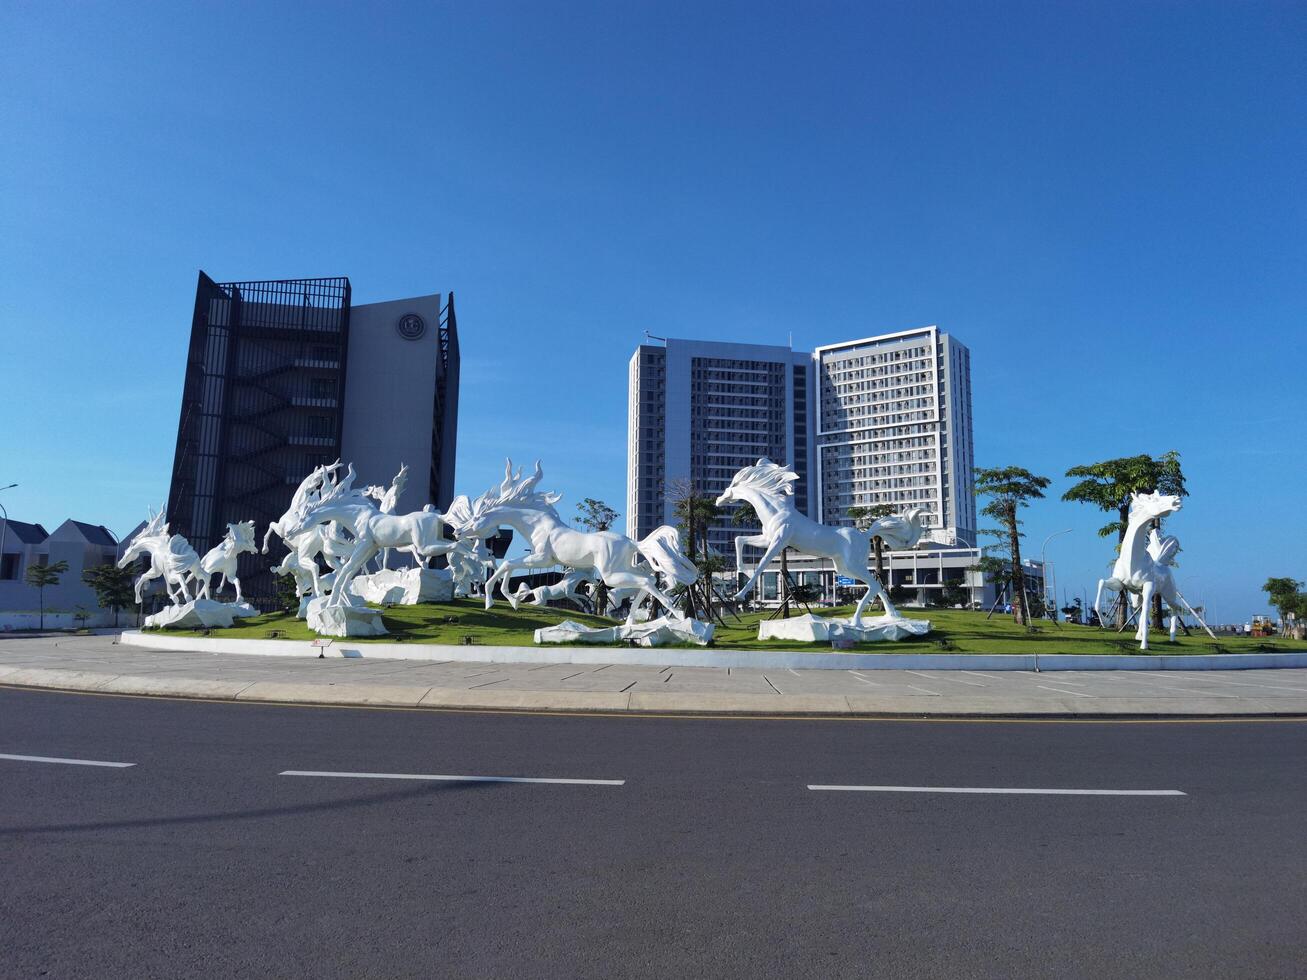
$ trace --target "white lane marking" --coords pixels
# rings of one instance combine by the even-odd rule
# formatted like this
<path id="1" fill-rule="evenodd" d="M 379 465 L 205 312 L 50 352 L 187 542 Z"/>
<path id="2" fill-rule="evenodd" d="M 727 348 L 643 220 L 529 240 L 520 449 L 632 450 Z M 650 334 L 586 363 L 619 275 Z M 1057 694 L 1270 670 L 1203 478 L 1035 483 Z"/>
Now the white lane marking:
<path id="1" fill-rule="evenodd" d="M 857 679 L 867 684 L 874 686 L 881 686 L 876 682 L 872 681 L 867 678 L 855 670 L 848 671 Z"/>
<path id="2" fill-rule="evenodd" d="M 1036 686 L 1042 689 L 1084 698 L 1092 698 L 1095 696 L 1081 692 L 1071 691 L 1040 684 Z"/>
<path id="3" fill-rule="evenodd" d="M 1127 678 L 1121 678 L 1120 682 L 1128 685 L 1132 684 L 1137 687 L 1146 690 L 1164 690 L 1175 691 L 1201 697 L 1206 697 L 1226 699 L 1238 699 L 1238 694 L 1220 694 L 1208 690 L 1180 686 L 1173 684 L 1160 684 L 1143 680 Z"/>
<path id="4" fill-rule="evenodd" d="M 1127 790 L 1093 789 L 1016 788 L 941 787 L 872 785 L 831 785 L 809 784 L 807 788 L 814 791 L 840 791 L 916 793 L 974 794 L 1027 795 L 1083 795 L 1106 796 L 1186 796 L 1184 792 L 1177 790 Z"/>
<path id="5" fill-rule="evenodd" d="M 974 687 L 987 687 L 985 685 L 970 681 L 964 681 L 954 677 L 939 672 L 935 675 L 933 675 L 911 670 L 906 670 L 904 672 L 928 679 L 948 680 L 952 682 Z"/>
<path id="6" fill-rule="evenodd" d="M 131 763 L 73 759 L 69 758 L 49 757 L 0 753 L 0 759 L 30 762 L 115 768 L 126 768 L 135 766 L 137 764 Z"/>
<path id="7" fill-rule="evenodd" d="M 361 772 L 304 771 L 289 770 L 278 774 L 285 776 L 373 779 L 392 779 L 461 782 L 518 783 L 539 784 L 602 785 L 623 786 L 626 780 L 614 780 L 559 778 L 436 774 L 373 773 Z"/>
<path id="8" fill-rule="evenodd" d="M 1214 677 L 1185 675 L 1178 677 L 1171 675 L 1139 671 L 1135 673 L 1143 673 L 1153 677 L 1165 677 L 1169 679 L 1190 682 L 1202 682 L 1215 683 L 1262 688 L 1274 690 L 1281 690 L 1307 693 L 1307 688 L 1300 688 L 1283 685 L 1260 684 L 1243 681 L 1235 681 L 1222 677 Z"/>
<path id="9" fill-rule="evenodd" d="M 942 696 L 938 693 L 921 687 L 916 685 L 906 684 L 904 686 L 930 696 Z"/>
<path id="10" fill-rule="evenodd" d="M 981 672 L 966 670 L 962 670 L 961 673 L 965 673 L 973 676 L 984 677 L 988 679 L 996 680 L 1001 679 L 994 675 Z"/>

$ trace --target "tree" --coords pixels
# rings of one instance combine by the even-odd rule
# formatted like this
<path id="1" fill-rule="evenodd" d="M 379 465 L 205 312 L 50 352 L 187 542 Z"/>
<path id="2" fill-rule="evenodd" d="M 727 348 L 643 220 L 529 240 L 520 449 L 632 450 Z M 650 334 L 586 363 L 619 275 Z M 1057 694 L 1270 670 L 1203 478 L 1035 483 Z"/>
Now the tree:
<path id="1" fill-rule="evenodd" d="M 1020 509 L 1027 506 L 1030 499 L 1041 499 L 1051 481 L 1045 477 L 1035 475 L 1023 468 L 1010 466 L 998 468 L 977 468 L 975 472 L 976 494 L 990 499 L 980 512 L 1000 522 L 1000 531 L 988 532 L 1006 540 L 1010 575 L 1014 621 L 1019 625 L 1029 625 L 1030 618 L 1020 554 Z"/>
<path id="2" fill-rule="evenodd" d="M 701 554 L 706 560 L 710 555 L 708 543 L 708 532 L 712 522 L 721 516 L 724 510 L 716 504 L 715 498 L 698 494 L 693 480 L 680 480 L 672 485 L 670 496 L 674 503 L 673 513 L 685 538 L 687 548 L 686 557 L 699 568 Z M 710 577 L 706 582 L 702 581 L 702 600 L 706 616 L 712 617 L 712 586 Z M 686 590 L 688 615 L 696 616 L 696 591 L 693 586 Z"/>
<path id="3" fill-rule="evenodd" d="M 283 575 L 276 575 L 275 600 L 279 608 L 284 612 L 290 615 L 297 615 L 301 598 L 299 594 L 297 581 L 290 573 Z"/>
<path id="4" fill-rule="evenodd" d="M 119 610 L 133 606 L 135 601 L 133 573 L 130 568 L 118 568 L 114 563 L 111 562 L 85 569 L 82 574 L 82 581 L 91 587 L 96 594 L 98 605 L 102 608 L 112 608 L 114 616 L 114 627 L 118 625 Z"/>
<path id="5" fill-rule="evenodd" d="M 886 503 L 868 506 L 854 506 L 847 509 L 846 515 L 854 521 L 856 527 L 860 530 L 868 530 L 876 519 L 888 516 L 894 513 L 894 508 Z M 878 535 L 872 539 L 872 548 L 874 556 L 874 568 L 876 576 L 883 587 L 885 585 L 884 548 L 884 540 Z"/>
<path id="6" fill-rule="evenodd" d="M 608 531 L 619 517 L 619 513 L 602 501 L 587 497 L 577 505 L 577 524 L 592 532 Z M 608 588 L 600 579 L 594 586 L 593 598 L 595 612 L 599 615 L 604 615 L 608 604 Z"/>
<path id="7" fill-rule="evenodd" d="M 1173 450 L 1156 457 L 1145 454 L 1108 460 L 1069 469 L 1065 475 L 1081 480 L 1063 494 L 1063 501 L 1088 503 L 1106 512 L 1116 514 L 1116 518 L 1098 530 L 1100 537 L 1117 536 L 1119 550 L 1128 525 L 1131 494 L 1156 491 L 1183 497 L 1187 495 L 1179 453 Z M 1155 628 L 1161 628 L 1161 597 L 1156 595 L 1152 612 Z M 1126 614 L 1125 603 L 1120 603 L 1117 612 L 1117 626 L 1124 626 Z"/>
<path id="8" fill-rule="evenodd" d="M 44 630 L 44 600 L 43 593 L 45 587 L 58 584 L 60 575 L 68 569 L 68 562 L 63 560 L 50 564 L 31 564 L 27 567 L 24 577 L 25 583 L 38 589 L 40 606 L 39 629 Z"/>
<path id="9" fill-rule="evenodd" d="M 1307 595 L 1301 592 L 1304 583 L 1289 577 L 1270 577 L 1261 588 L 1268 594 L 1270 604 L 1278 609 L 1282 621 L 1287 622 L 1290 614 L 1300 618 L 1307 609 Z"/>
<path id="10" fill-rule="evenodd" d="M 941 594 L 941 599 L 945 607 L 968 606 L 968 596 L 961 582 L 949 580 L 944 583 Z"/>

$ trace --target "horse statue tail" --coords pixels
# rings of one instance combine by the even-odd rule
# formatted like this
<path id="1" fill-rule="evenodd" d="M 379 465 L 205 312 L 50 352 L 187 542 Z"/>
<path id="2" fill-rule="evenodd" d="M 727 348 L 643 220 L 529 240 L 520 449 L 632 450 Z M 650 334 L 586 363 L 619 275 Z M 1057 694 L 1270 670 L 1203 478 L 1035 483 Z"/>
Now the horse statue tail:
<path id="1" fill-rule="evenodd" d="M 664 575 L 673 586 L 694 584 L 698 577 L 698 569 L 680 551 L 679 534 L 675 528 L 669 525 L 662 525 L 637 543 L 638 550 L 658 572 Z"/>
<path id="2" fill-rule="evenodd" d="M 906 550 L 915 547 L 924 533 L 924 517 L 926 513 L 924 508 L 912 507 L 899 514 L 894 514 L 875 520 L 866 533 L 869 539 L 878 536 L 882 538 L 891 550 Z"/>

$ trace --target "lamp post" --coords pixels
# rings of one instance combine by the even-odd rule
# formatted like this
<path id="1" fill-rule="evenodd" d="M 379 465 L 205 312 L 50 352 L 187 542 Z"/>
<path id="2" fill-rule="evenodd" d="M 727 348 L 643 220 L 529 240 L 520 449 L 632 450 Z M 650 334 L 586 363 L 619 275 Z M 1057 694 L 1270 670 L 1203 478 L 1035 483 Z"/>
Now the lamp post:
<path id="1" fill-rule="evenodd" d="M 1 503 L 0 505 L 0 512 L 3 516 L 3 524 L 0 524 L 0 565 L 3 565 L 4 559 L 4 545 L 7 532 L 7 526 L 8 522 L 7 511 Z M 8 485 L 0 488 L 0 490 L 6 490 L 11 488 L 18 487 L 18 483 L 12 483 Z"/>
<path id="2" fill-rule="evenodd" d="M 1043 583 L 1043 590 L 1047 601 L 1049 593 L 1046 575 L 1047 566 L 1045 558 L 1045 554 L 1048 543 L 1055 537 L 1066 533 L 1070 533 L 1073 529 L 1069 528 L 1054 532 L 1046 537 L 1041 547 L 1041 574 L 1045 575 L 1045 579 Z M 1056 596 L 1054 591 L 1053 596 L 1053 605 L 1056 606 Z M 1056 623 L 1056 611 L 1055 609 L 1052 617 Z"/>

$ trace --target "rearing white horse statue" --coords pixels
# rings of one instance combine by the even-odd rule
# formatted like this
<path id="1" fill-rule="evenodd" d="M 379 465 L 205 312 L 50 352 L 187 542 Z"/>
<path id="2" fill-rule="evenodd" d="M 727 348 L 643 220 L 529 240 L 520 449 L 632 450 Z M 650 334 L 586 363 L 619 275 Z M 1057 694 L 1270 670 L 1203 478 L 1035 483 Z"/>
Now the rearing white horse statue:
<path id="1" fill-rule="evenodd" d="M 423 566 L 430 558 L 449 553 L 455 546 L 455 541 L 444 538 L 445 517 L 432 508 L 403 515 L 382 515 L 369 496 L 353 488 L 355 474 L 351 463 L 345 477 L 337 483 L 329 475 L 317 484 L 319 488 L 296 494 L 294 513 L 288 525 L 283 525 L 282 535 L 291 540 L 318 525 L 334 522 L 351 532 L 354 540 L 350 555 L 336 573 L 327 606 L 347 605 L 350 581 L 381 548 L 407 549 Z M 305 479 L 305 485 L 316 479 L 316 472 Z"/>
<path id="2" fill-rule="evenodd" d="M 788 546 L 805 554 L 831 558 L 838 574 L 864 582 L 868 587 L 853 615 L 850 625 L 859 626 L 866 606 L 874 595 L 879 595 L 888 616 L 899 617 L 886 592 L 868 564 L 872 538 L 879 536 L 896 551 L 916 546 L 922 535 L 924 508 L 910 508 L 903 514 L 877 519 L 867 530 L 822 525 L 796 510 L 793 483 L 800 478 L 795 472 L 764 458 L 738 471 L 727 489 L 717 499 L 718 506 L 744 501 L 752 506 L 762 526 L 761 534 L 738 536 L 735 540 L 737 569 L 743 568 L 743 548 L 746 544 L 767 549 L 749 578 L 734 598 L 737 602 L 746 598 L 767 566 Z"/>
<path id="3" fill-rule="evenodd" d="M 503 561 L 485 584 L 485 608 L 492 608 L 495 583 L 515 610 L 522 599 L 507 591 L 508 578 L 513 571 L 562 565 L 579 571 L 592 570 L 611 589 L 633 589 L 643 593 L 632 601 L 628 624 L 634 623 L 636 609 L 646 594 L 658 600 L 669 612 L 675 612 L 675 602 L 658 584 L 656 572 L 664 575 L 673 586 L 696 582 L 699 570 L 679 552 L 679 536 L 675 528 L 664 524 L 639 542 L 613 531 L 581 532 L 566 525 L 553 506 L 562 495 L 535 491 L 543 473 L 537 460 L 533 475 L 523 479 L 520 472 L 514 473 L 509 459 L 501 487 L 491 489 L 469 505 L 465 497 L 452 506 L 448 517 L 461 538 L 492 536 L 502 524 L 510 526 L 529 541 L 531 551 L 521 559 Z"/>
<path id="4" fill-rule="evenodd" d="M 200 558 L 188 541 L 181 535 L 170 534 L 165 510 L 162 506 L 159 512 L 151 515 L 145 528 L 130 543 L 116 566 L 124 569 L 141 554 L 149 554 L 152 566 L 135 582 L 135 597 L 138 604 L 142 602 L 143 589 L 146 583 L 155 578 L 163 578 L 171 603 L 178 605 L 193 600 L 187 585 L 187 578 L 196 578 L 201 573 Z"/>
<path id="5" fill-rule="evenodd" d="M 1180 496 L 1155 493 L 1132 493 L 1126 532 L 1110 578 L 1099 580 L 1094 606 L 1102 624 L 1101 598 L 1105 588 L 1129 594 L 1132 607 L 1139 609 L 1139 624 L 1135 635 L 1141 650 L 1148 650 L 1148 617 L 1153 595 L 1160 595 L 1171 611 L 1170 636 L 1174 642 L 1181 607 L 1193 615 L 1212 639 L 1216 638 L 1205 622 L 1178 591 L 1171 571 L 1179 541 L 1171 536 L 1161 537 L 1151 524 L 1154 520 L 1179 511 L 1183 505 Z"/>

